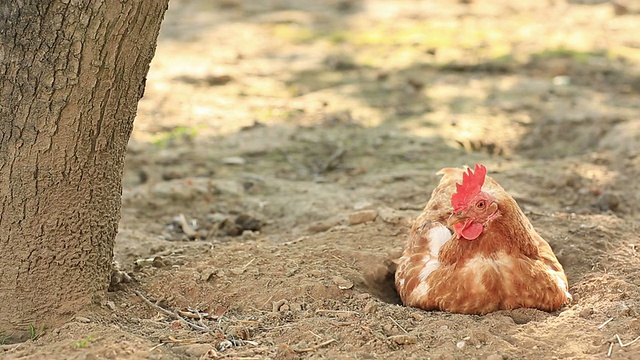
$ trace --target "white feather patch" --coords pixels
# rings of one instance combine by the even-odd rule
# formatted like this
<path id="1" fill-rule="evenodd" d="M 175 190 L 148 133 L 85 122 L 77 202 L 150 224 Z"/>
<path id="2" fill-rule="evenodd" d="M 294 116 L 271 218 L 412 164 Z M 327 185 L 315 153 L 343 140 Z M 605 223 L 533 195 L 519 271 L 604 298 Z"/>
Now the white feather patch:
<path id="1" fill-rule="evenodd" d="M 439 249 L 448 241 L 451 239 L 452 235 L 448 228 L 442 225 L 438 225 L 429 230 L 427 236 L 430 239 L 429 246 L 430 253 L 423 258 L 424 266 L 421 270 L 419 276 L 420 284 L 425 283 L 427 290 L 422 289 L 426 292 L 428 289 L 428 285 L 426 285 L 426 279 L 432 272 L 439 268 L 440 264 L 438 260 Z"/>
<path id="2" fill-rule="evenodd" d="M 422 282 L 417 285 L 411 294 L 414 299 L 418 299 L 426 296 L 428 292 L 429 288 L 429 286 L 426 282 Z"/>
<path id="3" fill-rule="evenodd" d="M 430 240 L 430 251 L 433 256 L 437 257 L 440 249 L 444 244 L 452 238 L 452 234 L 450 230 L 446 226 L 442 225 L 439 225 L 434 227 L 429 230 L 427 235 Z"/>
<path id="4" fill-rule="evenodd" d="M 559 288 L 564 291 L 568 299 L 572 299 L 572 295 L 568 292 L 568 288 L 566 282 L 559 276 L 557 271 L 554 270 L 549 267 L 548 273 L 557 280 L 556 281 L 556 282 Z"/>

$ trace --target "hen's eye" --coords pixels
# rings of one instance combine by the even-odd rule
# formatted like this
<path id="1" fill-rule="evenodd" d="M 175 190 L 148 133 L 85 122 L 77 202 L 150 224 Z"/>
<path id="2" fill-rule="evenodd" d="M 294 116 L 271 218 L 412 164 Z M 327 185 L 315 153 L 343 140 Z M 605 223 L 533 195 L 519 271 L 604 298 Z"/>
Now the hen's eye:
<path id="1" fill-rule="evenodd" d="M 477 208 L 479 209 L 483 209 L 485 206 L 485 202 L 483 201 L 479 201 L 476 205 Z"/>

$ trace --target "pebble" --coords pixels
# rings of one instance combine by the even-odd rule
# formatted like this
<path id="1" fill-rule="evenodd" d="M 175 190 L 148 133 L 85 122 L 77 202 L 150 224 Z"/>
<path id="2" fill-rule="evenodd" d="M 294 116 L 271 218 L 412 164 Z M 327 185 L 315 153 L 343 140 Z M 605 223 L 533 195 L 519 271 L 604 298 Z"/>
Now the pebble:
<path id="1" fill-rule="evenodd" d="M 334 276 L 332 279 L 334 283 L 338 286 L 339 289 L 344 290 L 351 289 L 355 285 L 351 281 L 340 276 Z"/>
<path id="2" fill-rule="evenodd" d="M 109 300 L 110 301 L 106 301 L 106 305 L 110 310 L 115 311 L 117 310 L 116 306 L 114 302 Z"/>
<path id="3" fill-rule="evenodd" d="M 191 344 L 189 345 L 176 346 L 172 348 L 172 351 L 184 354 L 194 358 L 200 358 L 207 354 L 211 350 L 214 348 L 208 344 Z"/>
<path id="4" fill-rule="evenodd" d="M 605 191 L 599 196 L 594 205 L 600 210 L 603 211 L 611 210 L 612 211 L 618 211 L 620 206 L 620 199 L 618 195 Z"/>
<path id="5" fill-rule="evenodd" d="M 246 159 L 241 157 L 225 157 L 227 158 L 223 158 L 222 161 L 224 164 L 231 165 L 243 165 L 246 163 Z"/>
<path id="6" fill-rule="evenodd" d="M 365 306 L 363 310 L 363 312 L 367 314 L 371 314 L 376 312 L 378 308 L 378 304 L 374 300 L 370 300 Z"/>
<path id="7" fill-rule="evenodd" d="M 456 343 L 456 347 L 460 349 L 464 348 L 466 344 L 466 342 L 464 341 L 460 341 Z"/>
<path id="8" fill-rule="evenodd" d="M 288 303 L 288 301 L 284 299 L 282 299 L 278 301 L 272 303 L 272 311 L 275 312 L 281 311 L 282 307 L 286 304 Z M 288 309 L 288 306 L 287 307 Z"/>
<path id="9" fill-rule="evenodd" d="M 586 307 L 579 312 L 579 317 L 587 319 L 588 318 L 594 313 L 594 309 L 590 307 Z"/>
<path id="10" fill-rule="evenodd" d="M 356 225 L 372 221 L 376 218 L 378 214 L 376 210 L 363 210 L 361 211 L 355 212 L 350 214 L 348 218 L 348 221 L 349 225 Z"/>
<path id="11" fill-rule="evenodd" d="M 399 224 L 404 221 L 404 217 L 396 210 L 392 208 L 388 207 L 380 207 L 377 211 L 379 217 L 385 222 L 391 224 L 395 224 L 393 225 Z"/>
<path id="12" fill-rule="evenodd" d="M 75 317 L 75 319 L 77 322 L 84 323 L 90 323 L 91 321 L 90 319 L 85 317 L 80 316 L 76 316 L 78 317 Z"/>
<path id="13" fill-rule="evenodd" d="M 389 339 L 395 342 L 396 344 L 400 345 L 404 345 L 415 344 L 417 341 L 417 337 L 409 334 L 400 334 L 402 335 L 397 335 L 389 337 Z"/>

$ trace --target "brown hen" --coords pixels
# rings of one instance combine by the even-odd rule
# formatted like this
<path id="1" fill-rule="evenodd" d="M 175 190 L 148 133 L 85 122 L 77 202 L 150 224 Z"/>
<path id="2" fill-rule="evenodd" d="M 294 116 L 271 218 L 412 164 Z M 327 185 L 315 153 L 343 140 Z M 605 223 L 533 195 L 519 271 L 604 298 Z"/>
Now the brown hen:
<path id="1" fill-rule="evenodd" d="M 475 171 L 449 168 L 439 171 L 443 176 L 422 213 L 413 224 L 407 246 L 398 263 L 396 274 L 396 287 L 404 305 L 430 310 L 443 310 L 457 313 L 474 314 L 483 314 L 502 309 L 511 309 L 523 307 L 554 311 L 571 299 L 567 279 L 561 266 L 548 243 L 538 234 L 512 197 L 492 178 L 486 176 L 486 167 L 476 164 Z"/>

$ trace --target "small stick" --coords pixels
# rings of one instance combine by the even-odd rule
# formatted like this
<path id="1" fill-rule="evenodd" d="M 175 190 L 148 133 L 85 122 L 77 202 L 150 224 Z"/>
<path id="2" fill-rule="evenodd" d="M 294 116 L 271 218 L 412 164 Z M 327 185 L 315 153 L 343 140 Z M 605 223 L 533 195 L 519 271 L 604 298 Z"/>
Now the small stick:
<path id="1" fill-rule="evenodd" d="M 605 326 L 614 319 L 612 318 L 610 318 L 597 327 L 598 329 L 602 329 Z"/>
<path id="2" fill-rule="evenodd" d="M 181 213 L 179 216 L 179 219 L 182 230 L 187 236 L 196 238 L 198 236 L 198 232 L 193 229 L 188 223 L 184 214 Z"/>
<path id="3" fill-rule="evenodd" d="M 290 241 L 280 243 L 277 245 L 283 246 L 292 245 L 307 239 L 310 237 L 308 236 L 302 236 L 298 238 Z"/>
<path id="4" fill-rule="evenodd" d="M 253 258 L 253 259 L 248 262 L 248 263 L 244 265 L 242 269 L 244 270 L 242 271 L 246 270 L 247 267 L 257 259 L 255 258 Z"/>
<path id="5" fill-rule="evenodd" d="M 360 323 L 357 321 L 351 321 L 347 322 L 327 322 L 331 325 L 338 326 L 349 326 L 354 325 Z"/>
<path id="6" fill-rule="evenodd" d="M 341 160 L 344 154 L 345 154 L 345 150 L 342 144 L 339 145 L 339 146 L 329 158 L 326 162 L 327 163 L 323 164 L 319 170 L 319 173 L 322 173 L 335 169 Z"/>
<path id="7" fill-rule="evenodd" d="M 349 266 L 351 265 L 344 260 L 335 255 L 330 253 L 329 255 L 333 257 L 347 266 Z"/>
<path id="8" fill-rule="evenodd" d="M 156 345 L 149 349 L 148 352 L 151 352 L 157 348 L 163 345 L 164 345 L 164 343 L 160 343 Z"/>
<path id="9" fill-rule="evenodd" d="M 320 314 L 358 314 L 358 312 L 357 311 L 339 310 L 321 309 L 319 309 L 315 311 L 315 313 Z"/>
<path id="10" fill-rule="evenodd" d="M 261 308 L 263 308 L 272 300 L 274 296 L 272 296 L 274 295 L 270 296 L 270 298 L 262 304 Z"/>
<path id="11" fill-rule="evenodd" d="M 196 330 L 203 331 L 208 331 L 207 327 L 203 327 L 192 323 L 186 320 L 179 315 L 172 311 L 167 309 L 165 309 L 156 304 L 152 302 L 147 298 L 140 292 L 136 290 L 133 291 L 141 298 L 150 306 L 186 324 L 190 327 Z"/>
<path id="12" fill-rule="evenodd" d="M 203 317 L 208 317 L 211 315 L 208 313 L 195 313 L 188 311 L 176 310 L 175 312 L 179 315 L 187 318 L 196 319 L 200 319 Z"/>
<path id="13" fill-rule="evenodd" d="M 295 352 L 311 352 L 319 349 L 332 343 L 336 341 L 335 339 L 331 339 L 311 347 L 302 349 L 298 349 L 292 348 Z"/>
<path id="14" fill-rule="evenodd" d="M 610 345 L 607 353 L 607 357 L 611 357 L 611 355 L 614 343 L 612 342 L 610 342 Z"/>
<path id="15" fill-rule="evenodd" d="M 193 338 L 191 339 L 177 339 L 172 336 L 168 336 L 167 340 L 164 341 L 167 342 L 182 344 L 188 344 L 207 343 L 211 340 Z"/>
<path id="16" fill-rule="evenodd" d="M 4 344 L 0 345 L 0 349 L 5 351 L 10 352 L 14 351 L 21 346 L 22 346 L 23 343 L 18 343 L 20 344 Z"/>
<path id="17" fill-rule="evenodd" d="M 405 334 L 409 334 L 408 331 L 403 328 L 395 319 L 390 316 L 388 316 L 396 326 L 398 326 Z"/>
<path id="18" fill-rule="evenodd" d="M 640 341 L 640 336 L 639 336 L 630 342 L 624 345 L 625 347 L 630 345 L 638 341 L 639 339 Z"/>
<path id="19" fill-rule="evenodd" d="M 623 344 L 621 339 L 617 333 L 616 335 L 615 335 L 618 341 L 620 346 L 623 348 L 632 344 L 640 340 L 640 336 L 639 336 L 633 340 L 628 343 L 624 344 Z"/>

